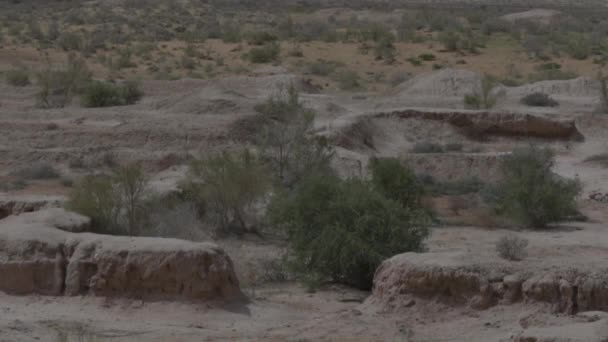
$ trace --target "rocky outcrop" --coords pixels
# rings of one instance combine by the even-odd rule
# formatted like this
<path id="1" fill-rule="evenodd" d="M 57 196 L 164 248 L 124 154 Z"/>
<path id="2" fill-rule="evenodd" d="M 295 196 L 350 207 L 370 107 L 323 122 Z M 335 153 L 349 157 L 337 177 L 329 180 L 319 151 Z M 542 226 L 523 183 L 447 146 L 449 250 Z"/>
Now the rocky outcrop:
<path id="1" fill-rule="evenodd" d="M 585 139 L 578 130 L 573 119 L 566 120 L 551 118 L 545 116 L 525 114 L 490 112 L 445 112 L 410 110 L 404 110 L 385 113 L 377 113 L 372 117 L 383 118 L 396 117 L 406 119 L 412 118 L 439 121 L 445 122 L 457 128 L 464 134 L 473 139 L 482 139 L 488 135 L 531 137 L 561 140 L 573 140 L 580 141 Z"/>
<path id="2" fill-rule="evenodd" d="M 543 269 L 527 269 L 516 263 L 504 263 L 479 260 L 475 263 L 460 262 L 457 253 L 445 252 L 441 253 L 407 253 L 396 256 L 383 262 L 375 274 L 373 291 L 370 302 L 379 304 L 389 310 L 398 309 L 410 301 L 412 296 L 439 300 L 455 305 L 465 305 L 479 309 L 485 309 L 500 303 L 508 304 L 520 301 L 549 303 L 553 305 L 556 312 L 572 313 L 591 310 L 608 310 L 608 268 L 588 271 L 564 267 L 554 267 Z"/>
<path id="3" fill-rule="evenodd" d="M 31 214 L 25 214 L 0 221 L 0 291 L 16 294 L 75 295 L 122 296 L 156 299 L 193 299 L 197 300 L 232 299 L 240 296 L 239 284 L 235 276 L 231 259 L 216 245 L 209 243 L 197 243 L 173 239 L 109 236 L 86 233 L 79 234 L 58 230 L 48 224 L 51 214 L 41 215 L 44 211 Z"/>

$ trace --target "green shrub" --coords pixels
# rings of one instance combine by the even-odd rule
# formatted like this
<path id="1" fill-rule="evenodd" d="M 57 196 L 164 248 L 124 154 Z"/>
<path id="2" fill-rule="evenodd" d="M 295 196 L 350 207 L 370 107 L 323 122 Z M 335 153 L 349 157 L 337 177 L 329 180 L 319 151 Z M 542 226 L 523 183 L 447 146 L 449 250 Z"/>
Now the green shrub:
<path id="1" fill-rule="evenodd" d="M 529 81 L 534 82 L 546 80 L 567 80 L 575 78 L 579 76 L 576 73 L 562 70 L 562 66 L 560 64 L 551 62 L 552 63 L 547 63 L 541 64 L 536 67 L 536 71 L 528 76 Z"/>
<path id="2" fill-rule="evenodd" d="M 247 55 L 250 62 L 255 63 L 268 63 L 273 62 L 278 60 L 280 53 L 280 45 L 275 42 L 271 42 L 273 43 L 268 43 L 262 46 L 263 47 L 252 48 Z"/>
<path id="3" fill-rule="evenodd" d="M 394 255 L 406 252 L 423 250 L 423 239 L 428 235 L 428 217 L 424 211 L 415 206 L 404 208 L 400 202 L 387 198 L 370 183 L 359 179 L 342 180 L 335 176 L 322 175 L 310 177 L 303 182 L 292 196 L 274 196 L 269 211 L 269 220 L 273 226 L 286 232 L 291 253 L 291 258 L 295 271 L 317 282 L 328 280 L 345 284 L 366 290 L 371 289 L 374 272 L 381 262 Z M 403 193 L 400 189 L 397 194 Z"/>
<path id="4" fill-rule="evenodd" d="M 559 105 L 557 101 L 556 101 L 547 94 L 539 92 L 534 92 L 536 93 L 529 94 L 522 98 L 519 102 L 528 106 L 547 107 L 554 107 Z"/>
<path id="5" fill-rule="evenodd" d="M 434 54 L 430 53 L 419 54 L 418 58 L 424 61 L 434 61 L 436 58 Z"/>
<path id="6" fill-rule="evenodd" d="M 496 250 L 499 256 L 504 259 L 512 261 L 519 261 L 524 259 L 527 255 L 526 248 L 528 244 L 528 240 L 519 237 L 513 234 L 509 234 L 502 237 L 497 241 L 496 246 Z"/>
<path id="7" fill-rule="evenodd" d="M 215 221 L 220 233 L 234 233 L 257 232 L 254 227 L 247 224 L 247 215 L 255 201 L 261 198 L 268 191 L 270 183 L 261 161 L 254 155 L 246 150 L 241 153 L 230 153 L 226 152 L 209 156 L 203 159 L 194 160 L 190 167 L 188 180 L 180 186 L 185 192 L 199 207 L 199 212 L 203 212 Z"/>
<path id="8" fill-rule="evenodd" d="M 439 144 L 431 142 L 425 141 L 421 142 L 419 142 L 414 145 L 411 152 L 414 153 L 442 153 L 444 152 L 444 148 Z"/>
<path id="9" fill-rule="evenodd" d="M 12 86 L 19 87 L 23 87 L 29 85 L 30 83 L 29 73 L 25 70 L 21 69 L 14 69 L 16 70 L 11 70 L 6 72 L 5 77 L 7 83 Z"/>
<path id="10" fill-rule="evenodd" d="M 349 91 L 356 90 L 361 88 L 361 84 L 359 76 L 356 72 L 349 70 L 345 70 L 337 74 L 336 80 L 340 89 Z"/>
<path id="11" fill-rule="evenodd" d="M 85 92 L 82 97 L 82 104 L 86 107 L 102 107 L 128 105 L 136 103 L 143 95 L 143 93 L 140 89 L 138 83 L 132 81 L 128 81 L 122 84 L 117 85 L 112 83 L 96 81 L 91 83 Z"/>
<path id="12" fill-rule="evenodd" d="M 568 51 L 573 58 L 580 60 L 585 60 L 591 55 L 592 51 L 591 44 L 589 40 L 585 37 L 581 35 L 573 35 L 569 38 L 567 47 Z"/>
<path id="13" fill-rule="evenodd" d="M 372 175 L 371 181 L 375 188 L 383 194 L 387 198 L 398 202 L 405 208 L 417 208 L 421 206 L 421 199 L 425 192 L 424 187 L 412 170 L 408 168 L 400 161 L 394 158 L 372 158 L 369 165 L 369 169 Z"/>
<path id="14" fill-rule="evenodd" d="M 82 105 L 86 107 L 100 107 L 117 106 L 122 104 L 119 87 L 111 83 L 96 81 L 91 83 L 85 92 L 82 96 Z"/>
<path id="15" fill-rule="evenodd" d="M 406 59 L 411 65 L 416 66 L 420 66 L 422 65 L 422 61 L 419 59 L 415 57 L 410 57 Z"/>
<path id="16" fill-rule="evenodd" d="M 580 183 L 576 180 L 566 179 L 552 172 L 554 164 L 554 153 L 549 149 L 541 149 L 532 147 L 515 150 L 511 155 L 505 157 L 501 164 L 501 168 L 504 178 L 498 188 L 498 208 L 500 212 L 519 223 L 531 228 L 544 228 L 549 224 L 563 220 L 576 213 L 576 198 L 581 190 Z"/>
<path id="17" fill-rule="evenodd" d="M 474 94 L 466 94 L 464 97 L 464 107 L 467 109 L 480 109 L 481 107 L 481 102 L 480 97 Z"/>

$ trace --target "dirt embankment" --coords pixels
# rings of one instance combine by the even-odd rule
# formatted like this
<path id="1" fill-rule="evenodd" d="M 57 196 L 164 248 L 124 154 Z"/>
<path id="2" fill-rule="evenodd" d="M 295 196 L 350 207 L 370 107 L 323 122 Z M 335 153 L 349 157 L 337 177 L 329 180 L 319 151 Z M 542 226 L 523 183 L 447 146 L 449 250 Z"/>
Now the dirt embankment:
<path id="1" fill-rule="evenodd" d="M 498 304 L 510 304 L 521 301 L 528 303 L 541 302 L 552 304 L 556 312 L 571 313 L 594 310 L 608 310 L 608 269 L 583 270 L 558 266 L 539 269 L 501 262 L 460 263 L 458 253 L 445 252 L 423 254 L 411 253 L 401 254 L 383 262 L 376 272 L 371 302 L 380 304 L 387 309 L 392 310 L 401 308 L 411 302 L 411 297 L 429 298 L 436 299 L 455 305 L 466 305 L 478 309 L 486 309 Z"/>
<path id="2" fill-rule="evenodd" d="M 189 299 L 200 300 L 233 299 L 240 296 L 239 284 L 234 273 L 232 261 L 220 247 L 210 243 L 196 243 L 171 239 L 108 236 L 86 233 L 77 234 L 65 231 L 83 224 L 82 220 L 70 218 L 75 215 L 58 209 L 46 216 L 43 211 L 10 217 L 0 221 L 0 275 L 0 290 L 11 294 L 78 295 L 123 296 L 154 299 Z"/>
<path id="3" fill-rule="evenodd" d="M 395 117 L 404 119 L 413 118 L 445 122 L 457 128 L 468 137 L 475 139 L 482 139 L 487 136 L 505 136 L 528 137 L 564 140 L 584 140 L 584 136 L 578 130 L 574 120 L 555 119 L 537 115 L 493 112 L 440 112 L 412 110 L 404 110 L 385 113 L 378 113 L 373 116 L 378 118 Z"/>

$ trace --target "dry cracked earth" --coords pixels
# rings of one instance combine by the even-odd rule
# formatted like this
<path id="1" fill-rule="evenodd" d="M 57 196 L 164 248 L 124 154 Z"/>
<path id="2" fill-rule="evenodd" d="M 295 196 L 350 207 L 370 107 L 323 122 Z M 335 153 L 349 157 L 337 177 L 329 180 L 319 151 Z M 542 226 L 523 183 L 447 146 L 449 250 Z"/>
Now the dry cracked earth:
<path id="1" fill-rule="evenodd" d="M 298 85 L 304 102 L 318 112 L 315 124 L 316 134 L 336 137 L 336 154 L 333 164 L 342 176 L 361 175 L 371 156 L 390 156 L 405 160 L 417 171 L 448 182 L 475 176 L 488 181 L 499 179 L 499 158 L 519 145 L 551 146 L 557 154 L 556 173 L 579 178 L 584 187 L 578 203 L 587 220 L 563 223 L 549 230 L 517 232 L 529 241 L 527 258 L 519 262 L 500 259 L 495 251 L 495 242 L 508 232 L 495 226 L 485 212 L 461 196 L 440 196 L 431 202 L 445 224 L 432 230 L 425 253 L 405 253 L 385 261 L 376 272 L 373 290 L 369 293 L 332 285 L 310 294 L 300 283 L 251 281 L 249 274 L 263 271 L 268 261 L 281 257 L 281 247 L 256 238 L 193 242 L 172 239 L 114 237 L 84 233 L 89 219 L 61 209 L 70 188 L 58 181 L 35 181 L 20 189 L 5 189 L 0 196 L 0 341 L 464 341 L 608 341 L 608 195 L 608 169 L 588 158 L 605 153 L 608 143 L 608 117 L 593 113 L 599 99 L 599 83 L 584 77 L 567 81 L 545 81 L 518 87 L 496 87 L 501 100 L 491 111 L 463 111 L 462 98 L 482 77 L 468 70 L 446 69 L 417 76 L 388 93 L 322 94 L 311 92 L 300 78 L 279 68 L 266 68 L 255 75 L 204 80 L 145 81 L 143 101 L 131 106 L 94 109 L 74 107 L 46 110 L 35 108 L 34 87 L 16 88 L 0 85 L 0 182 L 10 183 L 19 167 L 42 162 L 54 165 L 63 175 L 78 176 L 82 171 L 72 166 L 94 163 L 110 153 L 119 160 L 140 160 L 154 176 L 150 186 L 162 194 L 174 191 L 186 168 L 179 160 L 186 155 L 239 147 L 247 142 L 255 106 L 285 84 Z M 519 105 L 519 98 L 532 90 L 546 92 L 561 103 L 558 108 L 536 109 Z M 463 151 L 435 154 L 409 153 L 415 144 L 422 141 L 463 144 Z"/>

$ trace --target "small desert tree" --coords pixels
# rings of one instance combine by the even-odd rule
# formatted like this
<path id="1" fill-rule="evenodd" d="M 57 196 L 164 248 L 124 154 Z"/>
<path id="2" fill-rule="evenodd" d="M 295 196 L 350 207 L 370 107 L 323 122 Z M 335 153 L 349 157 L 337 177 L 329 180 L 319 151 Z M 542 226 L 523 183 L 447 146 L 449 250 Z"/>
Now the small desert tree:
<path id="1" fill-rule="evenodd" d="M 118 224 L 118 217 L 120 213 L 119 199 L 115 191 L 110 176 L 92 175 L 85 177 L 75 184 L 69 196 L 66 206 L 68 209 L 91 218 L 93 231 L 100 233 L 119 233 Z"/>
<path id="2" fill-rule="evenodd" d="M 465 108 L 472 109 L 488 109 L 492 108 L 496 105 L 497 99 L 495 95 L 491 92 L 496 84 L 496 81 L 494 77 L 485 74 L 473 91 L 474 93 L 466 94 L 464 98 L 464 102 Z"/>
<path id="3" fill-rule="evenodd" d="M 37 94 L 38 105 L 43 108 L 52 108 L 63 107 L 69 104 L 75 94 L 82 93 L 86 88 L 90 82 L 91 74 L 87 67 L 86 63 L 83 59 L 71 54 L 68 58 L 67 65 L 62 68 L 56 68 L 47 60 L 45 69 L 37 74 L 37 83 L 39 90 Z"/>
<path id="4" fill-rule="evenodd" d="M 296 272 L 315 283 L 327 280 L 346 284 L 362 289 L 370 289 L 375 271 L 382 261 L 394 255 L 410 251 L 420 251 L 423 247 L 422 242 L 428 234 L 428 215 L 417 205 L 418 199 L 400 196 L 409 190 L 402 187 L 387 195 L 381 190 L 386 184 L 409 188 L 409 182 L 401 182 L 403 177 L 388 176 L 384 175 L 375 175 L 376 182 L 356 178 L 345 180 L 329 174 L 317 174 L 307 178 L 301 182 L 293 193 L 275 196 L 271 202 L 269 213 L 269 220 L 273 226 L 285 232 L 287 236 L 291 252 L 291 262 Z M 374 167 L 371 171 L 378 170 L 389 165 L 385 164 L 380 167 Z M 395 195 L 395 199 L 388 197 Z M 391 181 L 384 182 L 387 178 Z"/>
<path id="5" fill-rule="evenodd" d="M 191 165 L 188 180 L 181 186 L 188 196 L 199 205 L 199 211 L 211 216 L 216 222 L 220 232 L 257 232 L 254 227 L 248 226 L 246 218 L 247 213 L 255 202 L 264 196 L 269 189 L 269 182 L 263 166 L 258 157 L 246 150 L 240 153 L 231 153 L 227 152 L 211 155 L 205 158 L 194 160 Z"/>
<path id="6" fill-rule="evenodd" d="M 553 152 L 549 149 L 543 149 L 532 147 L 516 149 L 510 156 L 505 156 L 500 167 L 504 177 L 498 188 L 498 195 L 499 211 L 522 225 L 533 228 L 544 228 L 549 224 L 563 220 L 576 213 L 576 198 L 580 192 L 581 188 L 579 181 L 563 178 L 552 171 L 555 161 Z"/>
<path id="7" fill-rule="evenodd" d="M 600 104 L 598 110 L 602 113 L 608 113 L 608 76 L 604 75 L 603 72 L 600 71 L 598 75 L 598 80 L 600 84 Z"/>
<path id="8" fill-rule="evenodd" d="M 86 176 L 74 186 L 67 202 L 67 208 L 91 218 L 94 232 L 124 235 L 138 235 L 147 219 L 146 202 L 146 196 L 145 191 L 148 183 L 147 178 L 140 164 L 128 164 L 115 168 L 110 175 L 94 175 Z"/>
<path id="9" fill-rule="evenodd" d="M 114 172 L 113 177 L 113 182 L 121 202 L 124 213 L 125 226 L 127 230 L 128 235 L 137 235 L 142 228 L 142 224 L 145 222 L 146 216 L 144 201 L 148 180 L 140 164 L 134 164 L 119 166 Z"/>
<path id="10" fill-rule="evenodd" d="M 294 86 L 290 86 L 285 93 L 283 89 L 277 94 L 272 96 L 265 102 L 255 107 L 262 116 L 264 125 L 258 138 L 264 155 L 268 161 L 280 184 L 288 187 L 292 186 L 305 175 L 311 171 L 328 168 L 329 161 L 332 155 L 327 139 L 316 137 L 312 135 L 315 112 L 303 105 L 300 101 L 298 92 Z"/>

